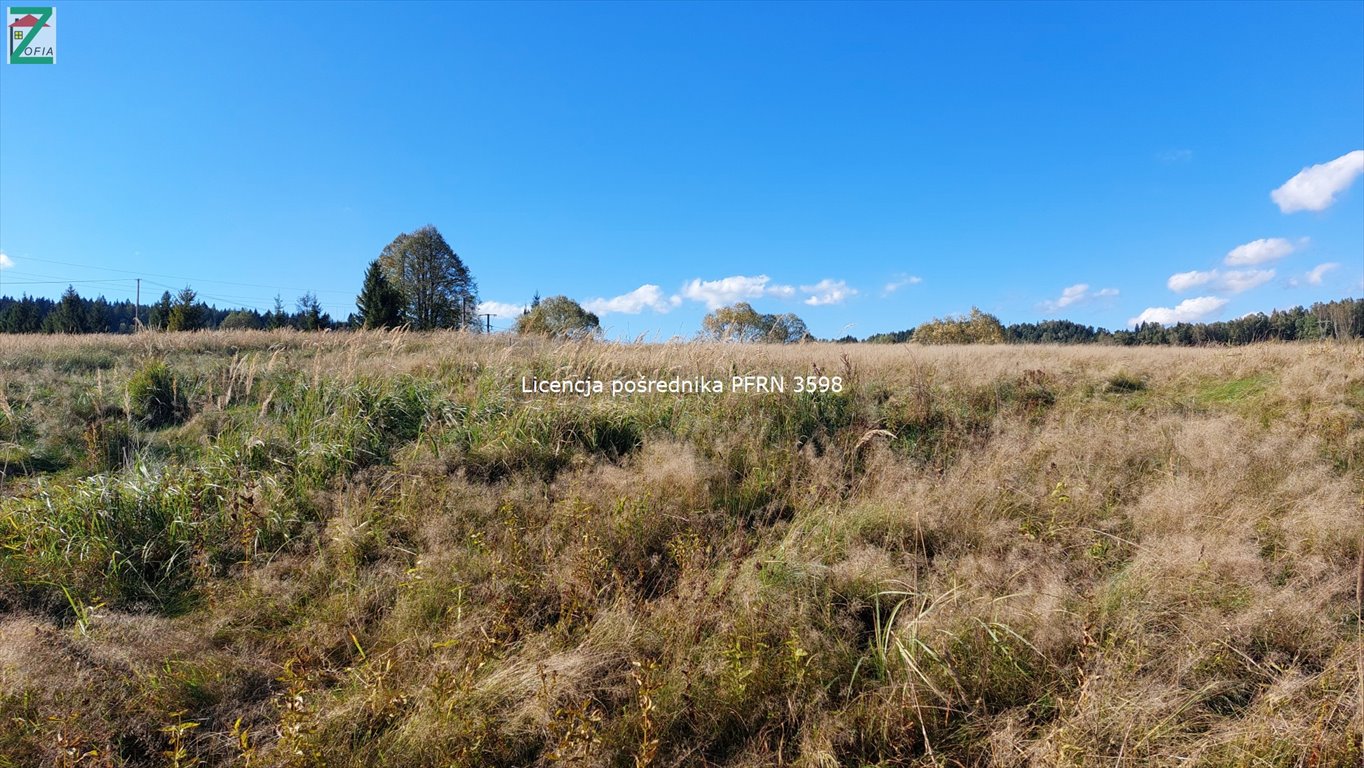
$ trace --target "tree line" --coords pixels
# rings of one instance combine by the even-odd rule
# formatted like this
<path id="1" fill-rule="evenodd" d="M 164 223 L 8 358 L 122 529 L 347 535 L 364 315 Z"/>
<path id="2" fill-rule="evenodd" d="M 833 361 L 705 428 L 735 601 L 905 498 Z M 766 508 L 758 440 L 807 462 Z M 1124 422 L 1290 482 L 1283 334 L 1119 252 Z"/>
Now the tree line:
<path id="1" fill-rule="evenodd" d="M 276 296 L 274 310 L 262 312 L 252 309 L 221 309 L 201 301 L 193 288 L 187 287 L 172 295 L 168 290 L 152 305 L 139 307 L 129 300 L 110 301 L 102 296 L 92 299 L 83 297 L 69 285 L 59 300 L 24 295 L 20 298 L 0 297 L 0 333 L 42 333 L 65 334 L 104 333 L 131 333 L 140 326 L 151 330 L 186 331 L 206 329 L 261 329 L 294 328 L 301 330 L 320 330 L 338 326 L 321 308 L 315 296 L 308 292 L 298 299 L 292 312 L 286 310 L 281 299 Z"/>
<path id="2" fill-rule="evenodd" d="M 70 286 L 58 301 L 41 297 L 0 297 L 0 333 L 131 333 L 139 326 L 163 331 L 296 329 L 304 331 L 362 328 L 418 327 L 403 294 L 384 278 L 377 261 L 370 265 L 357 309 L 344 322 L 331 319 L 311 292 L 297 298 L 291 312 L 277 296 L 272 310 L 221 309 L 201 301 L 190 286 L 173 295 L 168 291 L 140 313 L 132 301 L 84 298 Z M 1144 323 L 1131 330 L 1110 330 L 1061 319 L 1004 325 L 994 316 L 974 308 L 967 316 L 936 318 L 905 331 L 873 334 L 860 342 L 877 344 L 916 342 L 924 344 L 959 343 L 1161 345 L 1183 346 L 1247 344 L 1261 342 L 1364 339 L 1364 300 L 1348 298 L 1209 323 Z M 745 302 L 715 309 L 703 318 L 699 339 L 736 342 L 793 343 L 816 340 L 798 315 L 761 313 Z M 599 318 L 565 295 L 541 300 L 538 294 L 513 324 L 515 333 L 574 339 L 602 336 Z M 430 327 L 465 327 L 476 332 L 480 327 L 470 307 L 456 302 L 436 311 L 450 313 Z M 834 341 L 858 344 L 859 339 L 847 335 Z"/>
<path id="3" fill-rule="evenodd" d="M 307 331 L 347 328 L 479 329 L 477 283 L 466 265 L 434 226 L 400 234 L 367 265 L 354 311 L 342 322 L 329 317 L 311 291 L 301 295 L 290 312 L 278 295 L 271 310 L 221 309 L 203 302 L 189 285 L 172 295 L 168 290 L 144 312 L 128 300 L 86 299 L 69 286 L 58 301 L 40 297 L 0 298 L 0 333 L 131 333 L 140 327 L 161 331 L 292 328 Z M 1028 343 L 1157 345 L 1247 344 L 1256 342 L 1364 338 L 1364 301 L 1350 298 L 1210 323 L 1142 324 L 1131 330 L 1109 330 L 1064 320 L 1003 325 L 998 318 L 974 307 L 968 315 L 936 318 L 904 331 L 875 334 L 861 341 L 868 343 Z M 815 340 L 797 314 L 761 314 L 747 302 L 716 308 L 704 317 L 698 338 L 712 341 L 794 343 Z M 565 295 L 541 299 L 537 293 L 513 324 L 516 333 L 557 338 L 599 338 L 602 332 L 599 318 Z M 847 335 L 836 342 L 855 343 L 860 340 Z"/>
<path id="4" fill-rule="evenodd" d="M 911 329 L 892 333 L 875 334 L 864 340 L 871 343 L 1011 343 L 1150 345 L 1193 346 L 1213 344 L 1238 345 L 1267 341 L 1302 341 L 1364 339 L 1364 300 L 1346 298 L 1266 313 L 1255 313 L 1231 320 L 1206 323 L 1180 323 L 1168 325 L 1147 322 L 1130 329 L 1110 330 L 1062 320 L 1004 325 L 994 316 L 974 308 L 968 316 L 936 318 Z M 846 336 L 842 341 L 857 341 Z"/>

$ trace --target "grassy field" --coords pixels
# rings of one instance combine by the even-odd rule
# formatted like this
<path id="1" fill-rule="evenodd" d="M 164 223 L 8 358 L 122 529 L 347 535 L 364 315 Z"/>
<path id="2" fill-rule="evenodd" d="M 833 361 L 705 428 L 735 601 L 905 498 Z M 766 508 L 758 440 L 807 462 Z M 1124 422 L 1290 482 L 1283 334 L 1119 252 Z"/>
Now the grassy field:
<path id="1" fill-rule="evenodd" d="M 1364 345 L 1277 345 L 1225 349 L 551 343 L 448 335 L 244 333 L 0 339 L 0 766 L 1260 766 L 1360 766 L 1364 638 Z M 520 379 L 816 373 L 844 378 L 843 393 L 596 396 L 522 395 Z"/>

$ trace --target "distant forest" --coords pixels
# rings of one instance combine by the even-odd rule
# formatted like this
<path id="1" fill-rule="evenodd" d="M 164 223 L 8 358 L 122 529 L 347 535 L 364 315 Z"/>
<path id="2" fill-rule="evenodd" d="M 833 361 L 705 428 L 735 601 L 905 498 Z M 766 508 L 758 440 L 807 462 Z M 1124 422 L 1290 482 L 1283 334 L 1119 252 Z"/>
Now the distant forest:
<path id="1" fill-rule="evenodd" d="M 936 319 L 909 330 L 872 335 L 863 341 L 870 343 L 900 343 L 914 340 L 923 343 L 966 343 L 1159 345 L 1189 346 L 1208 345 L 1237 345 L 1268 341 L 1299 341 L 1364 339 L 1364 300 L 1347 298 L 1283 310 L 1275 310 L 1269 314 L 1254 313 L 1232 320 L 1207 323 L 1179 323 L 1175 324 L 1143 323 L 1130 330 L 1122 329 L 1114 331 L 1063 320 L 1003 325 L 993 316 L 973 309 L 969 317 Z"/>
<path id="2" fill-rule="evenodd" d="M 192 289 L 186 288 L 174 296 L 165 291 L 158 302 L 137 308 L 131 300 L 110 302 L 102 296 L 92 299 L 82 297 L 70 286 L 59 300 L 27 296 L 17 299 L 8 296 L 0 297 L 0 333 L 42 333 L 65 334 L 103 333 L 132 333 L 137 329 L 139 319 L 143 327 L 153 330 L 184 331 L 206 329 L 271 329 L 289 327 L 304 330 L 318 330 L 347 326 L 336 322 L 320 309 L 320 304 L 312 294 L 305 294 L 296 301 L 293 312 L 287 309 L 278 297 L 273 310 L 262 312 L 252 309 L 220 309 L 199 300 Z"/>
<path id="3" fill-rule="evenodd" d="M 994 316 L 975 310 L 967 317 L 936 319 L 904 331 L 876 334 L 861 340 L 849 335 L 835 341 L 846 343 L 964 343 L 1160 345 L 1192 346 L 1209 344 L 1236 345 L 1259 342 L 1364 338 L 1364 300 L 1348 298 L 1210 323 L 1142 324 L 1133 329 L 1110 330 L 1061 319 L 1003 325 Z M 133 333 L 140 323 L 150 330 L 173 331 L 208 329 L 263 329 L 290 328 L 305 330 L 360 328 L 362 322 L 356 314 L 338 322 L 322 311 L 316 298 L 309 293 L 297 299 L 291 311 L 277 298 L 273 310 L 221 309 L 198 300 L 190 287 L 173 296 L 166 291 L 157 302 L 141 307 L 140 316 L 133 302 L 83 298 L 71 287 L 57 300 L 38 297 L 0 297 L 0 333 Z"/>
<path id="4" fill-rule="evenodd" d="M 963 318 L 935 319 L 913 329 L 874 334 L 863 341 L 873 344 L 900 344 L 907 341 L 918 341 L 924 344 L 1065 344 L 1114 344 L 1124 346 L 1151 344 L 1194 346 L 1206 344 L 1253 344 L 1257 341 L 1314 341 L 1364 338 L 1364 299 L 1342 299 L 1337 301 L 1319 301 L 1311 306 L 1251 314 L 1229 321 L 1206 323 L 1142 323 L 1131 330 L 1110 330 L 1069 321 L 1047 321 L 1005 325 L 992 315 L 976 310 Z M 849 336 L 838 341 L 858 341 Z"/>

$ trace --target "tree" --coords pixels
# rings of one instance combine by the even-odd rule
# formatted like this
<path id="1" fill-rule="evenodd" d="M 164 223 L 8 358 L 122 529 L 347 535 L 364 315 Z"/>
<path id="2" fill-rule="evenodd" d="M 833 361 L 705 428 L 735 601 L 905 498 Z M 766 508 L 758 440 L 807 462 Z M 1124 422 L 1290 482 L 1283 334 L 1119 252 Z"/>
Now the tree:
<path id="1" fill-rule="evenodd" d="M 191 287 L 187 286 L 176 294 L 175 302 L 170 309 L 167 329 L 173 331 L 190 331 L 202 329 L 205 324 L 205 308 L 198 303 L 196 293 Z"/>
<path id="2" fill-rule="evenodd" d="M 151 306 L 149 312 L 149 327 L 154 329 L 163 330 L 168 326 L 172 305 L 172 297 L 169 291 L 163 291 L 159 301 Z"/>
<path id="3" fill-rule="evenodd" d="M 803 320 L 791 312 L 778 315 L 762 315 L 762 319 L 771 318 L 762 340 L 774 343 L 795 343 L 809 340 L 813 338 Z"/>
<path id="4" fill-rule="evenodd" d="M 44 303 L 51 304 L 51 300 L 43 299 L 36 299 L 25 294 L 20 300 L 13 300 L 6 297 L 0 297 L 0 304 L 6 304 L 3 311 L 0 311 L 0 332 L 7 333 L 36 333 L 43 330 L 44 316 Z"/>
<path id="5" fill-rule="evenodd" d="M 599 319 L 596 315 L 583 309 L 577 302 L 564 296 L 553 296 L 540 301 L 533 302 L 532 307 L 516 319 L 515 326 L 517 333 L 547 336 L 553 338 L 585 338 L 597 335 L 601 332 Z"/>
<path id="6" fill-rule="evenodd" d="M 918 342 L 928 344 L 1004 343 L 1005 337 L 1004 329 L 998 318 L 973 307 L 969 316 L 936 318 L 917 327 L 913 333 L 913 339 Z"/>
<path id="7" fill-rule="evenodd" d="M 362 327 L 368 329 L 397 327 L 403 325 L 404 299 L 402 292 L 385 277 L 380 261 L 376 259 L 370 263 L 366 271 L 361 292 L 357 298 L 358 317 Z"/>
<path id="8" fill-rule="evenodd" d="M 273 307 L 272 311 L 267 315 L 266 325 L 267 329 L 276 329 L 286 327 L 289 323 L 289 317 L 285 310 L 281 297 L 277 294 L 274 298 Z"/>
<path id="9" fill-rule="evenodd" d="M 796 315 L 789 313 L 780 315 L 760 314 L 748 302 L 741 302 L 731 306 L 718 308 L 702 319 L 702 337 L 723 341 L 787 343 L 799 342 L 811 338 L 805 323 Z"/>
<path id="10" fill-rule="evenodd" d="M 75 334 L 90 332 L 91 328 L 88 319 L 88 313 L 84 302 L 72 286 L 68 286 L 54 310 L 44 321 L 44 330 L 52 333 Z"/>
<path id="11" fill-rule="evenodd" d="M 87 332 L 102 333 L 109 330 L 109 324 L 107 320 L 110 314 L 110 305 L 102 294 L 85 307 L 87 322 Z"/>
<path id="12" fill-rule="evenodd" d="M 1107 335 L 1107 331 L 1065 320 L 1045 320 L 1038 323 L 1023 323 L 1010 325 L 1005 330 L 1005 340 L 1010 343 L 1030 343 L 1065 344 L 1088 343 L 1096 341 L 1099 337 Z"/>
<path id="13" fill-rule="evenodd" d="M 462 261 L 434 226 L 427 225 L 409 234 L 401 234 L 383 250 L 379 258 L 386 279 L 400 291 L 404 298 L 405 318 L 414 330 L 428 330 L 438 328 L 464 328 L 478 325 L 473 322 L 477 309 L 477 289 L 474 279 Z"/>
<path id="14" fill-rule="evenodd" d="M 865 339 L 865 343 L 882 344 L 895 344 L 904 343 L 909 341 L 913 338 L 914 328 L 900 331 L 874 334 Z"/>
<path id="15" fill-rule="evenodd" d="M 223 330 L 256 330 L 260 328 L 259 319 L 254 311 L 244 310 L 238 310 L 229 313 L 222 321 L 218 327 Z"/>
<path id="16" fill-rule="evenodd" d="M 296 302 L 298 326 L 303 331 L 315 331 L 320 329 L 325 325 L 329 325 L 330 318 L 326 318 L 321 309 L 320 304 L 313 292 L 306 292 Z"/>
<path id="17" fill-rule="evenodd" d="M 762 335 L 762 322 L 760 314 L 747 302 L 740 302 L 734 305 L 718 308 L 705 316 L 702 321 L 702 335 L 715 340 L 746 342 L 757 341 Z"/>

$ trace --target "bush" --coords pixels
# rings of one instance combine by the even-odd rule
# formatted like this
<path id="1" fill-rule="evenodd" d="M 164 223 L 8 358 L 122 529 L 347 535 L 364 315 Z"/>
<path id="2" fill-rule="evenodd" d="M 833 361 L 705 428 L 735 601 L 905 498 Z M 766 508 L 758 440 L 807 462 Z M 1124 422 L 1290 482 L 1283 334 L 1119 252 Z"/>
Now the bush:
<path id="1" fill-rule="evenodd" d="M 169 366 L 162 360 L 155 360 L 148 363 L 134 373 L 130 379 L 127 386 L 130 414 L 144 425 L 155 428 L 178 422 L 184 418 L 187 412 L 187 403 Z"/>
<path id="2" fill-rule="evenodd" d="M 993 344 L 1005 342 L 1004 329 L 998 318 L 973 307 L 968 316 L 936 318 L 917 327 L 913 332 L 912 337 L 914 341 L 925 344 L 971 344 L 978 343 Z"/>
<path id="3" fill-rule="evenodd" d="M 592 338 L 601 335 L 600 320 L 597 315 L 587 311 L 575 301 L 564 296 L 553 296 L 535 304 L 524 313 L 516 318 L 515 325 L 517 333 L 569 339 Z"/>

